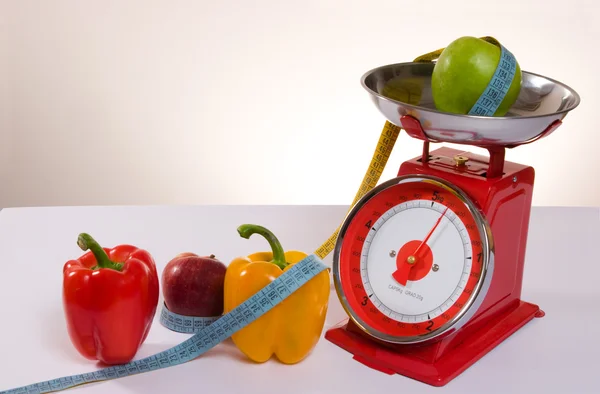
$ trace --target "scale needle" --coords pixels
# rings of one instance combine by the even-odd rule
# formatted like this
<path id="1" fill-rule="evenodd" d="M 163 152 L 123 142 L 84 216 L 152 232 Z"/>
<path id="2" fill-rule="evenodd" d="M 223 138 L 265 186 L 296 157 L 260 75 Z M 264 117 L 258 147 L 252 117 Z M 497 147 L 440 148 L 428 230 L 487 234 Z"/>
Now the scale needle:
<path id="1" fill-rule="evenodd" d="M 416 256 L 414 257 L 416 258 L 418 252 L 424 244 L 426 244 L 429 239 L 435 230 L 439 225 L 442 219 L 445 215 L 448 209 L 448 207 L 446 207 L 446 208 L 440 216 L 433 227 L 429 232 L 426 237 L 421 243 L 415 251 L 412 256 Z"/>
<path id="2" fill-rule="evenodd" d="M 391 276 L 401 285 L 405 287 L 407 282 L 410 271 L 419 261 L 417 253 L 421 250 L 422 246 L 426 244 L 436 229 L 439 225 L 442 219 L 445 215 L 449 207 L 447 207 L 442 213 L 423 241 L 419 245 L 416 249 L 398 268 Z"/>

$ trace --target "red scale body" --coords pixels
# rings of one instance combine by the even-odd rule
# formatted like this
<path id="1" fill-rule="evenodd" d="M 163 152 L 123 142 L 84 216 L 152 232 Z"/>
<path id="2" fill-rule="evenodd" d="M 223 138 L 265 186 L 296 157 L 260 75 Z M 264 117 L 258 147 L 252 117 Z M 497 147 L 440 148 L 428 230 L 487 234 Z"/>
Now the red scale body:
<path id="1" fill-rule="evenodd" d="M 403 119 L 403 126 L 409 135 L 425 140 L 423 154 L 403 163 L 397 175 L 430 175 L 445 179 L 458 187 L 471 198 L 490 225 L 494 249 L 495 261 L 491 284 L 482 304 L 468 323 L 458 330 L 432 343 L 395 345 L 386 343 L 381 343 L 364 333 L 349 320 L 329 330 L 324 337 L 352 354 L 356 360 L 372 368 L 391 374 L 397 373 L 434 386 L 443 386 L 453 379 L 533 318 L 544 314 L 538 306 L 521 300 L 521 292 L 534 180 L 534 169 L 529 166 L 504 161 L 504 148 L 489 149 L 490 157 L 484 157 L 445 147 L 429 152 L 429 143 L 420 131 L 419 122 Z M 464 165 L 457 165 L 454 158 L 456 154 L 469 159 Z M 558 123 L 548 128 L 546 135 L 557 127 Z"/>

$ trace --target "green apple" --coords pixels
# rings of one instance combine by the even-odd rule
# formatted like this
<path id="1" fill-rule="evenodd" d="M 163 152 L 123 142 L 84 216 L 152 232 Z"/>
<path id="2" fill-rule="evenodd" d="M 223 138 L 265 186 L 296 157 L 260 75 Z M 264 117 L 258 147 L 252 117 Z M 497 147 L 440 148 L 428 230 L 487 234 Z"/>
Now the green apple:
<path id="1" fill-rule="evenodd" d="M 433 100 L 437 109 L 446 112 L 460 114 L 467 114 L 486 88 L 494 73 L 499 62 L 501 54 L 500 47 L 476 37 L 465 36 L 457 39 L 450 43 L 441 53 L 434 68 L 431 79 Z M 520 67 L 517 61 L 515 75 L 507 93 L 493 116 L 504 116 L 517 99 L 520 93 L 522 76 Z"/>

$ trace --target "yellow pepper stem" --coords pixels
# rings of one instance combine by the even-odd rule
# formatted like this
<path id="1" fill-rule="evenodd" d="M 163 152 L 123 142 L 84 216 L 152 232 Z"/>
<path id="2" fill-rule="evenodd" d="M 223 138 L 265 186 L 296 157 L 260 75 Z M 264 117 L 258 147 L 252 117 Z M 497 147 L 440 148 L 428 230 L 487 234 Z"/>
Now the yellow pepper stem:
<path id="1" fill-rule="evenodd" d="M 274 234 L 269 230 L 264 227 L 258 225 L 250 224 L 244 224 L 239 226 L 237 230 L 240 236 L 248 240 L 252 234 L 258 234 L 264 237 L 268 242 L 272 250 L 273 254 L 273 258 L 270 262 L 276 265 L 283 270 L 288 264 L 285 258 L 284 250 L 281 245 L 281 244 Z"/>

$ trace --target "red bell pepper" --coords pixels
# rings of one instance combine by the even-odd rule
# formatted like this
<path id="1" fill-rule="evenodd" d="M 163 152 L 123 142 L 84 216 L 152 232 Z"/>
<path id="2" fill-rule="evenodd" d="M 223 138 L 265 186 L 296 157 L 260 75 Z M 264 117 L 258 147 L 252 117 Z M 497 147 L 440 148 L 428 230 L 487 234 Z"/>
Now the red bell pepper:
<path id="1" fill-rule="evenodd" d="M 101 247 L 90 235 L 83 233 L 78 236 L 78 247 L 87 252 L 77 260 L 70 260 L 63 266 L 63 304 L 69 336 L 74 346 L 81 355 L 88 359 L 97 360 L 109 365 L 122 364 L 131 361 L 148 335 L 157 308 L 159 293 L 159 280 L 154 260 L 149 252 L 131 245 L 119 245 L 112 249 Z"/>

